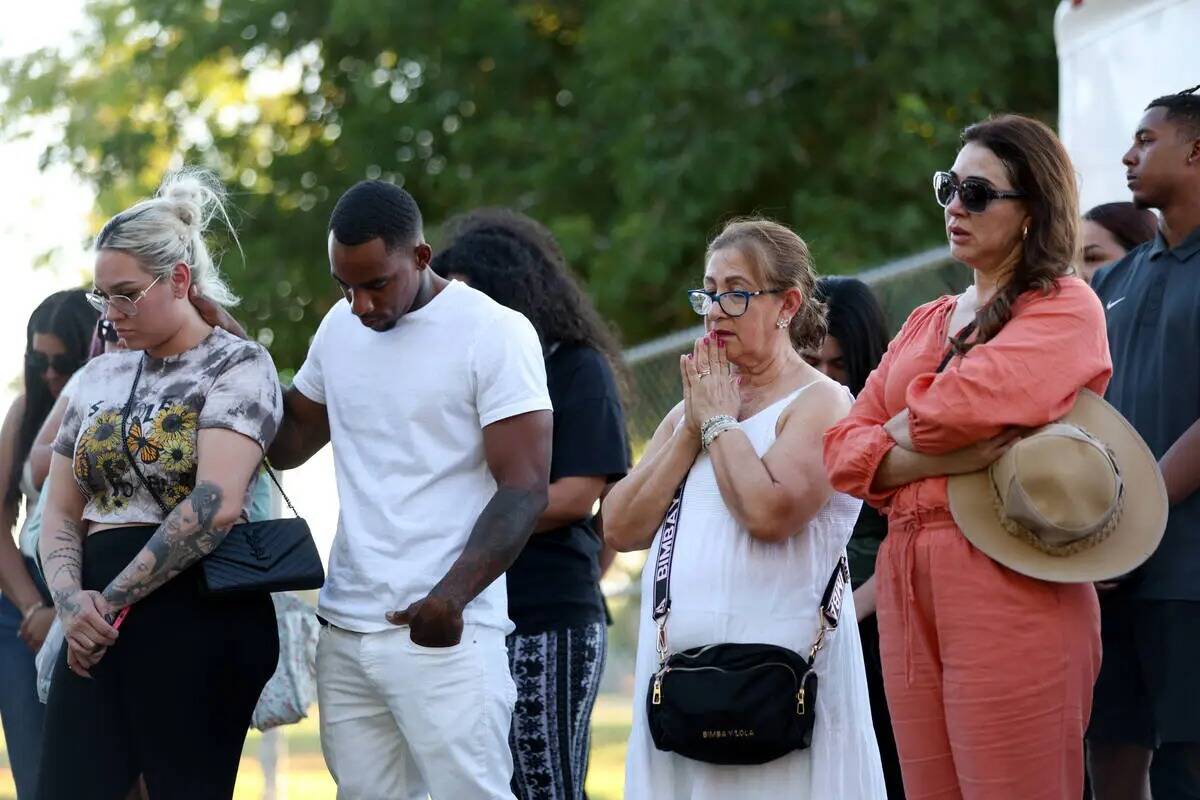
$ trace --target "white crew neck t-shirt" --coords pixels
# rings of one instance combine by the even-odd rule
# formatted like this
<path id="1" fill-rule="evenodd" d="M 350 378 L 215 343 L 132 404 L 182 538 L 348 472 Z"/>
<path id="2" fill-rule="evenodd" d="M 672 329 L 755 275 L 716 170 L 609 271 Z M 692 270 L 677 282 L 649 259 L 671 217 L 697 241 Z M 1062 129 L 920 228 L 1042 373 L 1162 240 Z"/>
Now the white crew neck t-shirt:
<path id="1" fill-rule="evenodd" d="M 484 456 L 483 427 L 528 412 L 551 409 L 542 351 L 535 330 L 524 316 L 499 304 L 482 293 L 455 280 L 421 309 L 403 316 L 392 330 L 380 333 L 363 326 L 343 299 L 330 309 L 319 327 L 293 386 L 308 398 L 327 406 L 340 506 L 339 520 L 319 605 L 321 616 L 340 628 L 365 633 L 391 629 L 384 615 L 425 597 L 461 554 L 477 518 L 497 488 Z M 465 608 L 463 621 L 510 631 L 505 580 L 502 575 Z"/>

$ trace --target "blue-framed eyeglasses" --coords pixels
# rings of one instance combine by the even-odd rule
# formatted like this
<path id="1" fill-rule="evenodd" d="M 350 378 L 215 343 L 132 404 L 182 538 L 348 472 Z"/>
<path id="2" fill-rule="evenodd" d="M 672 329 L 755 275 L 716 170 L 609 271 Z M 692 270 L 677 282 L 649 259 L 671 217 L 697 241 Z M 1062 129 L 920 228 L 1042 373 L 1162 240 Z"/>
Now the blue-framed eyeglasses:
<path id="1" fill-rule="evenodd" d="M 780 293 L 787 290 L 783 289 L 776 289 L 752 291 L 736 290 L 718 293 L 700 289 L 694 289 L 687 292 L 691 307 L 698 315 L 705 316 L 709 314 L 714 303 L 718 303 L 720 307 L 729 317 L 738 317 L 746 313 L 751 298 L 759 295 Z"/>

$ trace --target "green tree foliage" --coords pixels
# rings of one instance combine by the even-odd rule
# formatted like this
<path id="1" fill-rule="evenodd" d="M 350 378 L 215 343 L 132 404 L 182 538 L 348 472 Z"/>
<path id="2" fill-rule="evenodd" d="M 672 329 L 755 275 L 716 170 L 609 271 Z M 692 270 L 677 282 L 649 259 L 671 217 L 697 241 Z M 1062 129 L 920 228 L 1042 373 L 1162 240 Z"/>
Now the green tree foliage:
<path id="1" fill-rule="evenodd" d="M 167 168 L 186 162 L 214 166 L 234 190 L 245 257 L 227 253 L 225 269 L 245 300 L 241 315 L 266 337 L 281 368 L 299 365 L 311 331 L 337 295 L 327 273 L 324 226 L 337 195 L 359 178 L 382 176 L 403 184 L 417 197 L 431 225 L 477 205 L 512 205 L 549 224 L 605 313 L 634 342 L 693 321 L 679 291 L 699 282 L 705 242 L 729 216 L 762 212 L 791 224 L 810 241 L 822 271 L 843 271 L 929 246 L 940 240 L 941 216 L 930 196 L 929 175 L 950 162 L 963 124 L 999 110 L 1017 110 L 1052 120 L 1056 99 L 1051 2 L 1036 0 L 932 2 L 925 0 L 544 0 L 454 0 L 400 3 L 354 0 L 91 0 L 91 28 L 69 52 L 43 52 L 0 66 L 1 120 L 10 136 L 41 114 L 64 118 L 63 138 L 45 153 L 45 162 L 68 162 L 98 193 L 97 221 L 151 191 Z"/>

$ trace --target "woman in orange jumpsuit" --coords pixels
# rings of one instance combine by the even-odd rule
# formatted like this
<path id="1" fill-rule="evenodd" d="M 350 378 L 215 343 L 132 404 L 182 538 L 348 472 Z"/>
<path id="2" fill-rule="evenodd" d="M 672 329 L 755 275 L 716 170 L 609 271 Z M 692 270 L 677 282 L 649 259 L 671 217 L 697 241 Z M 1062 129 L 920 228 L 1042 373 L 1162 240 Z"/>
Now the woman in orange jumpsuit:
<path id="1" fill-rule="evenodd" d="M 878 557 L 878 619 L 886 687 L 908 799 L 981 800 L 1077 800 L 1083 788 L 1082 742 L 1100 659 L 1098 602 L 1092 585 L 1050 583 L 1023 576 L 991 560 L 968 542 L 950 516 L 946 476 L 984 469 L 1024 431 L 1057 420 L 1071 408 L 1081 387 L 1103 394 L 1111 372 L 1103 309 L 1091 289 L 1070 273 L 1078 244 L 1078 204 L 1074 168 L 1056 135 L 1043 124 L 1024 117 L 1004 116 L 967 127 L 952 171 L 935 175 L 935 195 L 943 207 L 952 256 L 973 268 L 974 284 L 959 296 L 941 298 L 914 311 L 871 376 L 849 415 L 825 434 L 825 458 L 834 488 L 863 498 L 888 513 L 889 531 Z"/>

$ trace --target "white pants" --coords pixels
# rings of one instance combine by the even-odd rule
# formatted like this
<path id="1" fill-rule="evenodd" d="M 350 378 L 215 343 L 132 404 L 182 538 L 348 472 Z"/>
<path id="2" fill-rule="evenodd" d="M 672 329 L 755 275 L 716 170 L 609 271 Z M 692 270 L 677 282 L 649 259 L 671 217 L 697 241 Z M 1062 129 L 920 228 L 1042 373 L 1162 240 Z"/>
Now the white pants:
<path id="1" fill-rule="evenodd" d="M 460 644 L 447 648 L 428 648 L 412 643 L 407 626 L 367 635 L 323 626 L 316 655 L 322 746 L 326 763 L 338 786 L 337 800 L 467 800 L 514 800 L 510 787 L 513 765 L 508 739 L 516 690 L 510 675 L 504 636 L 499 629 L 467 624 Z"/>

